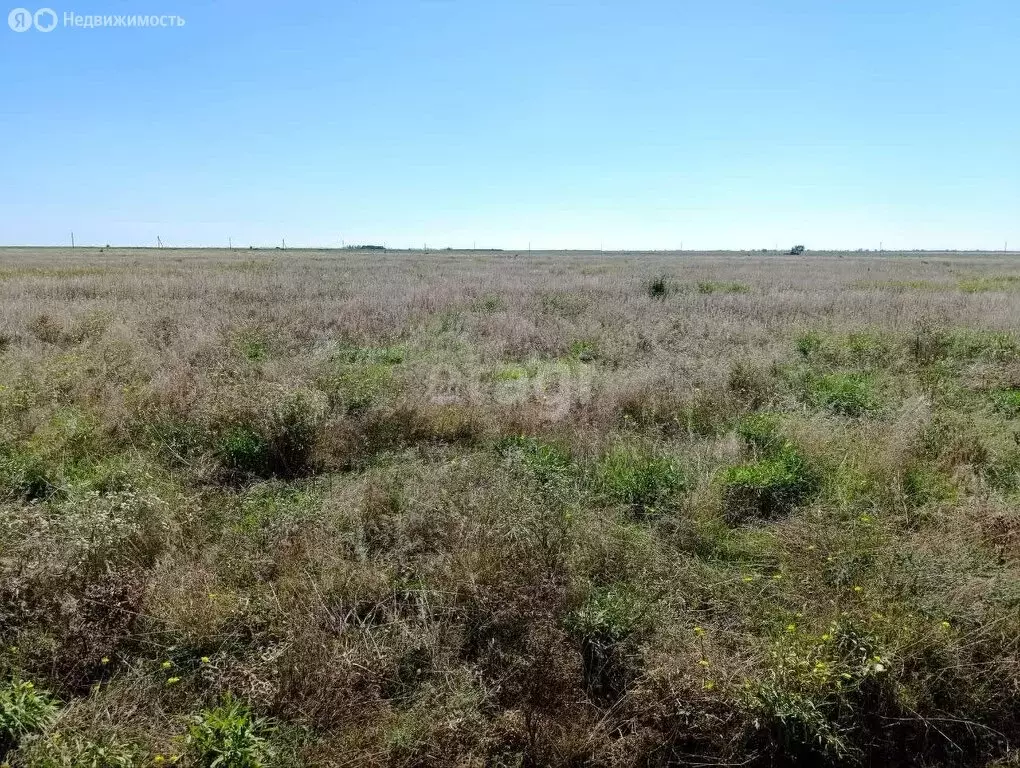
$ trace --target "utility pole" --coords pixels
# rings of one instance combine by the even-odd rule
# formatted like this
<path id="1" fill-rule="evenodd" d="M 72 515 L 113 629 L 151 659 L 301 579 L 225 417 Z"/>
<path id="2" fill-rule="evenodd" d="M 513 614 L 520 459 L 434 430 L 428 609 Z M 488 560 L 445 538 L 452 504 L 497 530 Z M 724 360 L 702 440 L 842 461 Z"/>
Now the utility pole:
<path id="1" fill-rule="evenodd" d="M 71 245 L 72 251 L 75 247 L 75 240 L 73 230 L 71 233 Z"/>
<path id="2" fill-rule="evenodd" d="M 157 248 L 160 249 L 164 246 L 163 245 L 160 236 L 157 236 Z"/>

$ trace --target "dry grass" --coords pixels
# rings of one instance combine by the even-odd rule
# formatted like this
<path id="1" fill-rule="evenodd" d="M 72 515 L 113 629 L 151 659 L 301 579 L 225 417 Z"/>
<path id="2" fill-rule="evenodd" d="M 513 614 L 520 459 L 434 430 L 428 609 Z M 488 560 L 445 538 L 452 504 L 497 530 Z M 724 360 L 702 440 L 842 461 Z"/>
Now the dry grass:
<path id="1" fill-rule="evenodd" d="M 1007 764 L 1020 731 L 1020 447 L 1020 280 L 1012 258 L 977 254 L 662 254 L 105 250 L 4 249 L 0 261 L 0 757 L 17 766 L 211 765 L 385 765 L 958 764 Z"/>

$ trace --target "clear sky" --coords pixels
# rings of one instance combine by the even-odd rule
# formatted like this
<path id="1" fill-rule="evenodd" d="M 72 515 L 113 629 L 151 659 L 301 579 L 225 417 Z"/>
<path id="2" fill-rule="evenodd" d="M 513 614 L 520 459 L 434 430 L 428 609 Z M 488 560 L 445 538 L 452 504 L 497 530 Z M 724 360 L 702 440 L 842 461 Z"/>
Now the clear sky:
<path id="1" fill-rule="evenodd" d="M 1020 249 L 1020 2 L 1014 0 L 311 0 L 301 3 L 76 0 L 74 5 L 51 5 L 62 22 L 53 32 L 0 30 L 0 136 L 5 150 L 0 177 L 0 244 L 64 244 L 73 230 L 79 243 L 207 245 L 289 244 L 384 243 L 391 246 L 546 248 L 759 248 L 804 243 L 810 247 L 962 248 Z M 67 11 L 78 15 L 175 14 L 186 20 L 183 28 L 64 28 Z"/>

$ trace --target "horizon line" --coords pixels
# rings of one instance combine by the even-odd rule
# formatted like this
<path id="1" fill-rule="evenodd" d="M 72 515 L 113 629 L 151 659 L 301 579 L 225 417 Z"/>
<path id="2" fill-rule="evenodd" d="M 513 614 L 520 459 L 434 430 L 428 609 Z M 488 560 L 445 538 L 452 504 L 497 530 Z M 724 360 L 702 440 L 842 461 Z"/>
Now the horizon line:
<path id="1" fill-rule="evenodd" d="M 82 244 L 68 245 L 0 244 L 0 251 L 22 249 L 75 251 L 80 250 L 185 251 L 224 251 L 235 252 L 258 251 L 303 251 L 334 252 L 373 251 L 418 253 L 448 252 L 497 253 L 501 252 L 528 253 L 732 253 L 796 255 L 789 252 L 793 249 L 779 248 L 591 248 L 580 247 L 556 248 L 545 248 L 530 246 L 523 248 L 501 247 L 392 247 L 384 245 L 367 243 L 358 245 L 332 246 L 309 246 L 253 245 L 243 246 L 197 245 L 174 246 L 168 245 L 86 245 Z M 1020 254 L 1020 250 L 977 248 L 823 248 L 805 248 L 801 255 L 808 253 L 965 253 Z"/>

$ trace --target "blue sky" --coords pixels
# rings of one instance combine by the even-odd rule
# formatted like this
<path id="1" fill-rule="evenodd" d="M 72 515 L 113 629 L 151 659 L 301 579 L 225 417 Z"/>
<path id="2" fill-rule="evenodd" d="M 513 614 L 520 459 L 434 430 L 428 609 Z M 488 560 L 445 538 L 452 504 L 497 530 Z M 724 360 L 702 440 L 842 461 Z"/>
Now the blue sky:
<path id="1" fill-rule="evenodd" d="M 79 0 L 66 6 L 50 0 L 57 15 L 177 14 L 187 21 L 182 28 L 0 30 L 0 134 L 5 150 L 0 179 L 0 244 L 63 244 L 73 229 L 79 243 L 203 245 L 247 244 L 330 245 L 357 242 L 400 246 L 638 248 L 754 248 L 803 242 L 810 247 L 963 248 L 1020 248 L 1020 3 L 1015 0 L 697 0 L 512 0 L 347 0 L 298 3 Z"/>

